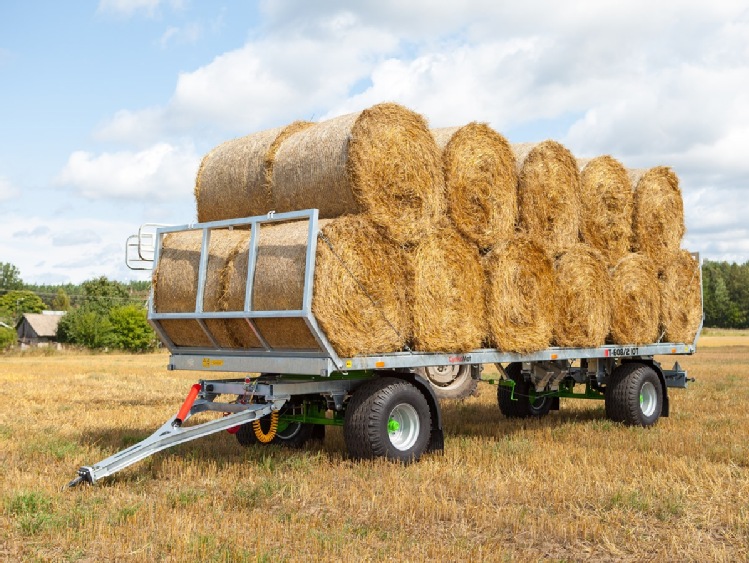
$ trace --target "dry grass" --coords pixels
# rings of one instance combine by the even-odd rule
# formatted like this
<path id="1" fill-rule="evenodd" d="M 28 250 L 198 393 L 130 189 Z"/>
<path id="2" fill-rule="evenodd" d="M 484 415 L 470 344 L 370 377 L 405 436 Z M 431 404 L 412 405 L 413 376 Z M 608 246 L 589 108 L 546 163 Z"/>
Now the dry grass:
<path id="1" fill-rule="evenodd" d="M 629 428 L 605 420 L 602 403 L 562 400 L 562 410 L 536 422 L 506 421 L 497 410 L 494 387 L 482 384 L 477 398 L 444 405 L 445 455 L 431 454 L 412 466 L 347 460 L 340 430 L 330 431 L 323 445 L 306 451 L 288 451 L 274 448 L 241 449 L 226 432 L 164 452 L 94 486 L 61 492 L 79 465 L 93 463 L 147 435 L 173 414 L 198 374 L 165 371 L 166 355 L 6 357 L 0 366 L 0 382 L 13 407 L 0 410 L 0 559 L 52 561 L 282 561 L 303 560 L 735 561 L 749 558 L 749 412 L 749 347 L 703 349 L 696 357 L 679 359 L 697 380 L 689 389 L 671 391 L 672 415 L 651 429 Z"/>

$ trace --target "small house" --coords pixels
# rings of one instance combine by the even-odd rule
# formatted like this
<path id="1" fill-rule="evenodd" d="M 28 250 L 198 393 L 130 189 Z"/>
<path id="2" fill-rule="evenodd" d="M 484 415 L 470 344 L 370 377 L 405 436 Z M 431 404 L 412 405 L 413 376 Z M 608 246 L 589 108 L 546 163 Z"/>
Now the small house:
<path id="1" fill-rule="evenodd" d="M 21 345 L 40 346 L 46 346 L 56 341 L 57 326 L 65 311 L 45 311 L 39 314 L 31 313 L 25 313 L 16 325 L 16 329 L 18 340 Z"/>

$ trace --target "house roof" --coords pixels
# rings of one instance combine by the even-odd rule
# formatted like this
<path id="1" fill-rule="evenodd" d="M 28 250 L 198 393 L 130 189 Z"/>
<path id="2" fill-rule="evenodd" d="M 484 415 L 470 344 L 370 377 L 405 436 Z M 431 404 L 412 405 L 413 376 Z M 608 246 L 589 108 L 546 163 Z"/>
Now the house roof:
<path id="1" fill-rule="evenodd" d="M 62 315 L 35 314 L 31 313 L 25 313 L 19 322 L 19 326 L 22 322 L 26 321 L 29 325 L 39 337 L 56 337 L 57 327 Z"/>

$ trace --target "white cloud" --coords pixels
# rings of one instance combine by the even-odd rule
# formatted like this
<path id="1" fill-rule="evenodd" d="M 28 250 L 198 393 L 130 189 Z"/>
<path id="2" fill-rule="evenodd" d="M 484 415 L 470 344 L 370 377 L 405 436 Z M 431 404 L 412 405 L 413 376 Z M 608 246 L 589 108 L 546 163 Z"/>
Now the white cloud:
<path id="1" fill-rule="evenodd" d="M 201 25 L 197 23 L 191 23 L 181 27 L 173 26 L 169 26 L 158 40 L 158 44 L 163 48 L 167 48 L 171 44 L 194 44 L 200 39 L 203 33 L 203 29 Z"/>
<path id="2" fill-rule="evenodd" d="M 149 148 L 138 152 L 126 151 L 96 154 L 84 151 L 77 151 L 72 154 L 56 180 L 59 184 L 73 187 L 85 197 L 93 199 L 119 198 L 126 199 L 150 199 L 158 201 L 166 201 L 172 198 L 189 198 L 194 185 L 194 181 L 200 159 L 191 144 L 177 146 L 167 143 L 159 143 Z"/>
<path id="3" fill-rule="evenodd" d="M 118 219 L 96 219 L 85 217 L 69 218 L 52 218 L 31 213 L 21 216 L 16 214 L 0 213 L 0 220 L 7 231 L 23 236 L 23 245 L 17 239 L 8 244 L 0 240 L 0 253 L 4 260 L 18 266 L 23 280 L 32 283 L 77 283 L 103 275 L 111 279 L 123 280 L 130 279 L 147 279 L 149 273 L 138 273 L 128 270 L 124 264 L 126 237 L 137 231 L 137 224 Z"/>
<path id="4" fill-rule="evenodd" d="M 152 142 L 167 135 L 191 133 L 202 129 L 219 130 L 234 136 L 300 119 L 318 118 L 332 106 L 346 99 L 350 90 L 360 79 L 368 77 L 374 64 L 397 47 L 397 39 L 387 31 L 368 28 L 351 16 L 343 15 L 320 23 L 311 34 L 293 33 L 288 35 L 265 37 L 218 56 L 209 64 L 193 71 L 180 73 L 174 94 L 165 106 L 132 111 L 123 109 L 98 129 L 96 138 L 139 143 Z"/>
<path id="5" fill-rule="evenodd" d="M 19 191 L 7 178 L 0 176 L 0 201 L 12 199 L 18 195 Z"/>
<path id="6" fill-rule="evenodd" d="M 173 9 L 177 10 L 182 8 L 183 4 L 183 0 L 171 0 L 167 1 L 157 0 L 100 0 L 97 11 L 100 13 L 116 15 L 122 17 L 129 18 L 138 13 L 142 13 L 148 17 L 156 17 L 159 7 L 164 4 L 169 4 Z"/>

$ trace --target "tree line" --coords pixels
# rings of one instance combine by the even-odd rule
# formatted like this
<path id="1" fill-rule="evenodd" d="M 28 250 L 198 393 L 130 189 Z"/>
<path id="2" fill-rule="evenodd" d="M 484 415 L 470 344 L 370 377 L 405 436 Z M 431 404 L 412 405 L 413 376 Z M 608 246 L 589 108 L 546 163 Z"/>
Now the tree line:
<path id="1" fill-rule="evenodd" d="M 741 265 L 734 263 L 706 261 L 702 265 L 703 299 L 703 306 L 705 318 L 705 326 L 709 327 L 732 328 L 742 329 L 749 328 L 749 261 Z"/>
<path id="2" fill-rule="evenodd" d="M 118 349 L 135 352 L 153 350 L 157 345 L 157 337 L 147 321 L 146 301 L 150 287 L 149 282 L 135 282 L 125 283 L 109 280 L 104 276 L 86 281 L 80 284 L 45 285 L 24 283 L 17 267 L 8 263 L 0 263 L 0 320 L 5 326 L 0 325 L 0 350 L 16 343 L 16 325 L 24 313 L 39 313 L 45 310 L 65 311 L 58 324 L 57 341 L 64 343 L 94 349 Z"/>

